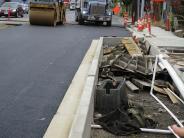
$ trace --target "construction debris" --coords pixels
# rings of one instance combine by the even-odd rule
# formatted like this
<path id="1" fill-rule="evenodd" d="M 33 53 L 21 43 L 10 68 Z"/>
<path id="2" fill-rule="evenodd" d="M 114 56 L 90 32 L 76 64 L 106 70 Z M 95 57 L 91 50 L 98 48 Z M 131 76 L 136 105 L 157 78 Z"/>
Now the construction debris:
<path id="1" fill-rule="evenodd" d="M 106 43 L 103 51 L 103 55 L 101 65 L 99 68 L 99 78 L 95 98 L 95 114 L 101 113 L 102 117 L 108 115 L 112 113 L 120 113 L 118 110 L 121 108 L 128 107 L 132 102 L 137 104 L 141 104 L 141 108 L 145 108 L 144 112 L 147 112 L 147 115 L 157 117 L 153 118 L 160 123 L 160 116 L 162 124 L 158 124 L 159 128 L 163 129 L 163 125 L 167 117 L 168 124 L 164 128 L 165 130 L 168 126 L 174 122 L 169 121 L 170 117 L 165 109 L 164 110 L 160 108 L 161 105 L 155 100 L 149 94 L 150 89 L 153 88 L 153 91 L 156 96 L 159 99 L 163 100 L 165 105 L 170 106 L 168 107 L 173 110 L 176 105 L 179 105 L 174 103 L 184 103 L 184 101 L 179 98 L 176 87 L 171 78 L 167 70 L 159 65 L 157 66 L 155 78 L 153 81 L 153 87 L 152 84 L 152 79 L 154 67 L 156 57 L 149 54 L 150 48 L 144 50 L 145 46 L 140 46 L 146 43 L 139 44 L 141 43 L 136 44 L 132 38 L 125 37 L 116 44 L 111 45 Z M 109 127 L 109 133 L 118 134 L 121 130 L 115 130 L 111 131 Z M 132 115 L 130 110 L 127 108 L 124 111 L 128 112 L 128 116 Z M 120 90 L 118 85 L 123 81 L 124 83 Z M 126 133 L 122 129 L 123 134 L 128 134 L 132 133 L 130 129 L 130 131 Z M 182 64 L 176 60 L 175 59 L 175 63 Z M 106 131 L 108 128 L 106 128 L 102 125 Z M 178 107 L 179 112 L 176 113 L 181 113 Z M 118 129 L 116 127 L 111 129 Z M 110 122 L 110 119 L 106 120 Z M 142 114 L 144 114 L 143 111 L 142 109 Z M 180 115 L 182 114 L 177 114 L 177 116 Z M 116 122 L 118 122 L 117 117 Z M 168 97 L 170 98 L 168 101 Z M 123 96 L 121 95 L 126 94 Z M 172 102 L 171 104 L 170 99 Z"/>
<path id="2" fill-rule="evenodd" d="M 154 91 L 159 93 L 162 94 L 166 95 L 168 94 L 164 91 L 165 90 L 159 87 L 155 86 L 154 86 Z"/>
<path id="3" fill-rule="evenodd" d="M 132 79 L 132 82 L 137 86 L 143 90 L 150 90 L 151 86 L 151 84 L 145 81 L 144 81 L 137 79 Z"/>
<path id="4" fill-rule="evenodd" d="M 174 104 L 179 103 L 179 100 L 174 96 L 169 88 L 164 88 L 165 91 L 168 95 L 171 100 Z"/>
<path id="5" fill-rule="evenodd" d="M 114 68 L 118 68 L 122 70 L 126 70 L 132 72 L 137 73 L 137 72 L 144 75 L 151 75 L 153 71 L 153 65 L 154 59 L 155 57 L 148 55 L 143 55 L 140 48 L 138 46 L 133 40 L 131 37 L 127 37 L 123 39 L 122 38 L 122 43 L 117 45 L 118 46 L 106 46 L 103 51 L 104 56 L 103 56 L 101 69 L 102 68 L 106 68 L 107 67 Z"/>
<path id="6" fill-rule="evenodd" d="M 125 80 L 121 81 L 117 81 L 115 82 L 111 80 L 107 79 L 103 81 L 100 86 L 97 87 L 96 91 L 95 106 L 96 104 L 95 109 L 100 113 L 107 113 L 112 111 L 124 105 L 124 107 L 128 107 L 128 100 L 126 91 L 124 91 L 125 85 Z"/>
<path id="7" fill-rule="evenodd" d="M 135 85 L 131 82 L 130 81 L 126 81 L 125 83 L 126 85 L 129 89 L 130 90 L 133 92 L 138 93 L 140 89 Z"/>
<path id="8" fill-rule="evenodd" d="M 142 127 L 151 128 L 155 128 L 157 123 L 153 119 L 146 116 L 141 108 L 134 105 L 133 107 L 129 107 L 129 109 L 128 110 L 122 109 L 119 108 L 97 119 L 95 119 L 95 123 L 101 126 L 102 126 L 102 128 L 109 132 L 118 136 L 126 136 L 132 134 L 140 133 L 141 132 L 140 128 Z"/>
<path id="9" fill-rule="evenodd" d="M 128 37 L 124 37 L 122 40 L 122 42 L 130 55 L 133 57 L 136 56 L 143 56 L 141 51 L 137 45 L 133 40 L 132 38 Z"/>

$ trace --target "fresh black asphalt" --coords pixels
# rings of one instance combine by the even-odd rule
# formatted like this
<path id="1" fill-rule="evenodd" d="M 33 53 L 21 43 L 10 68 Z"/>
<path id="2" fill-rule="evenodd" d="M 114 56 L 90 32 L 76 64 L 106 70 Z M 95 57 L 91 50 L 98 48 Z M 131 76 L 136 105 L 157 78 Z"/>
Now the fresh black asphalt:
<path id="1" fill-rule="evenodd" d="M 124 28 L 114 27 L 95 26 L 91 25 L 85 26 L 73 25 L 65 24 L 67 25 L 54 27 L 34 26 L 27 25 L 14 27 L 3 30 L 0 30 L 0 138 L 41 138 L 44 134 L 51 120 L 62 100 L 68 87 L 84 56 L 91 43 L 92 39 L 96 39 L 102 36 L 127 36 L 128 32 Z"/>

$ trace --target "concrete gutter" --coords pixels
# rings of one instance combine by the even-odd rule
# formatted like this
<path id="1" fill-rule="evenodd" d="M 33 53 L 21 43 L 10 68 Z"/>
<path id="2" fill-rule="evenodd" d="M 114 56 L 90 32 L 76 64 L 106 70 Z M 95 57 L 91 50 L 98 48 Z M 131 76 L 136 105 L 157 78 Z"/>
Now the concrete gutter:
<path id="1" fill-rule="evenodd" d="M 88 115 L 92 115 L 93 111 L 89 111 L 92 106 L 93 102 L 92 93 L 93 91 L 96 78 L 95 74 L 97 73 L 95 69 L 95 68 L 99 69 L 93 64 L 98 63 L 96 51 L 100 50 L 99 44 L 99 40 L 93 40 L 91 45 L 84 58 L 70 85 L 62 101 L 48 128 L 44 136 L 44 138 L 64 138 L 73 137 L 76 133 L 76 127 L 80 127 L 80 131 L 77 131 L 78 135 L 83 136 L 83 135 L 88 133 L 89 129 L 86 129 L 87 122 L 90 122 L 90 119 L 88 119 Z M 80 115 L 82 115 L 82 118 L 80 118 Z M 78 123 L 82 123 L 83 124 L 78 124 Z"/>

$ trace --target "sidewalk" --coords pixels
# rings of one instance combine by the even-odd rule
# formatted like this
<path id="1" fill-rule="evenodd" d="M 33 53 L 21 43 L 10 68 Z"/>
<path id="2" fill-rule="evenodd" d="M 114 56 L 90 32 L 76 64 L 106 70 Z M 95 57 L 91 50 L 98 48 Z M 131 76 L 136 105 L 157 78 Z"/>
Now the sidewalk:
<path id="1" fill-rule="evenodd" d="M 29 18 L 27 17 L 25 18 L 8 18 L 10 19 L 6 18 L 0 18 L 0 24 L 14 25 L 18 25 L 27 24 L 29 23 Z"/>
<path id="2" fill-rule="evenodd" d="M 115 26 L 122 26 L 123 25 L 123 21 L 121 17 L 119 16 L 113 15 L 112 18 L 112 25 Z"/>
<path id="3" fill-rule="evenodd" d="M 152 45 L 159 47 L 167 47 L 184 48 L 184 38 L 182 38 L 178 37 L 171 32 L 169 31 L 165 31 L 165 30 L 158 27 L 152 27 L 151 30 L 151 36 L 150 36 L 147 28 L 145 29 L 141 32 L 137 31 L 137 28 L 132 26 L 132 27 L 127 29 L 133 33 L 132 35 L 139 39 L 143 39 L 147 41 Z"/>

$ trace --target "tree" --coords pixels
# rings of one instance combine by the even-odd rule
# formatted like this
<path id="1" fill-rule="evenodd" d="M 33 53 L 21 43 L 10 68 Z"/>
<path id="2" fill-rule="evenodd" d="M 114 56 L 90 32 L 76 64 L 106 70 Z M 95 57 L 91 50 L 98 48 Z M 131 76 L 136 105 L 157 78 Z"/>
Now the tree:
<path id="1" fill-rule="evenodd" d="M 130 5 L 132 2 L 132 0 L 122 0 L 122 1 L 126 7 L 127 6 Z"/>

